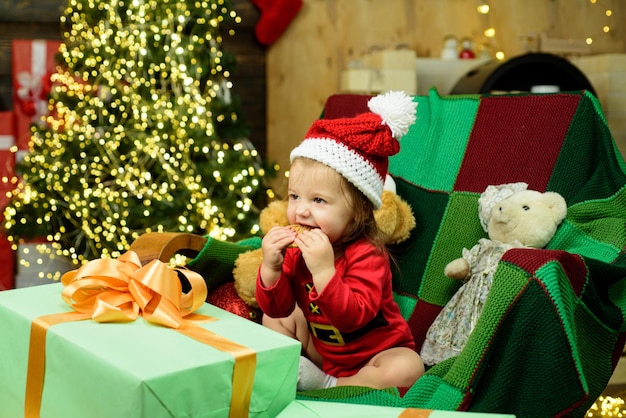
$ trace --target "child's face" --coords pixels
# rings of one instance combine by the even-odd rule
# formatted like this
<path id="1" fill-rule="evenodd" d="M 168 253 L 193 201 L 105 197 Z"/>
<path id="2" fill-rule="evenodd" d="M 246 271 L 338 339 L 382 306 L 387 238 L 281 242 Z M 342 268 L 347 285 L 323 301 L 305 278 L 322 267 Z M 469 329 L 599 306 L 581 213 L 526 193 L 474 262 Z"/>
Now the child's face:
<path id="1" fill-rule="evenodd" d="M 345 234 L 350 223 L 354 222 L 354 211 L 348 197 L 341 189 L 341 178 L 338 173 L 322 164 L 308 161 L 295 160 L 290 169 L 288 190 L 289 196 L 287 215 L 289 222 L 320 228 L 328 237 L 332 244 Z"/>

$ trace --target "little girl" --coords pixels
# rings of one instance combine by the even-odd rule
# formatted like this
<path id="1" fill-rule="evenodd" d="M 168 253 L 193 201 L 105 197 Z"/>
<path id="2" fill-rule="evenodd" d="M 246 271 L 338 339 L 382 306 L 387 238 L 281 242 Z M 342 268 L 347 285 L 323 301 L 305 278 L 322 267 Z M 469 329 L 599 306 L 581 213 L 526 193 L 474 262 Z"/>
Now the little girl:
<path id="1" fill-rule="evenodd" d="M 411 386 L 424 372 L 424 365 L 416 351 L 410 330 L 393 298 L 389 257 L 380 236 L 372 212 L 380 207 L 384 180 L 387 173 L 388 157 L 399 152 L 398 138 L 405 134 L 415 119 L 416 102 L 402 92 L 390 92 L 371 99 L 368 103 L 370 111 L 352 118 L 317 120 L 312 126 L 303 142 L 292 151 L 288 190 L 288 204 L 287 215 L 289 222 L 311 228 L 298 234 L 290 227 L 276 227 L 269 230 L 262 242 L 263 260 L 259 269 L 256 292 L 257 301 L 264 313 L 263 325 L 299 340 L 303 346 L 303 355 L 300 361 L 298 390 L 308 390 L 339 386 L 366 386 L 378 388 Z"/>

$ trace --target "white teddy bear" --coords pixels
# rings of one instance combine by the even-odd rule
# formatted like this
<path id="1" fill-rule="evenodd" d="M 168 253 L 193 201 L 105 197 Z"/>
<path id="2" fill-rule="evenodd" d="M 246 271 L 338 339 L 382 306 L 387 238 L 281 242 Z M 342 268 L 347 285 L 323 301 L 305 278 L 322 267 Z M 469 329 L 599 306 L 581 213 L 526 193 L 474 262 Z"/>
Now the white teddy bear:
<path id="1" fill-rule="evenodd" d="M 491 287 L 492 279 L 502 255 L 511 248 L 543 248 L 552 238 L 567 212 L 566 202 L 560 194 L 552 192 L 543 193 L 527 189 L 527 183 L 511 183 L 497 186 L 489 186 L 478 200 L 480 222 L 490 239 L 483 238 L 471 249 L 463 249 L 463 256 L 448 263 L 444 272 L 447 277 L 467 280 L 443 308 L 430 327 L 421 350 L 421 355 L 425 364 L 432 365 L 459 354 L 463 349 L 478 320 Z"/>

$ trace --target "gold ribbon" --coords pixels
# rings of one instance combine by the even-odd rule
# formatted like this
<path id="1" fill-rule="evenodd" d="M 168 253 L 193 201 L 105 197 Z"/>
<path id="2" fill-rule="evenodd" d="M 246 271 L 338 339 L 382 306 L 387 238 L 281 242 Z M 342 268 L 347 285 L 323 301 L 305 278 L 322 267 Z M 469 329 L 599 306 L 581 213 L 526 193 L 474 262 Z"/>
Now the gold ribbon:
<path id="1" fill-rule="evenodd" d="M 408 408 L 403 410 L 400 414 L 398 418 L 426 418 L 430 417 L 430 416 L 433 411 L 428 409 L 427 409 Z"/>
<path id="2" fill-rule="evenodd" d="M 253 350 L 238 344 L 201 327 L 197 323 L 211 321 L 215 318 L 192 313 L 203 304 L 207 296 L 206 283 L 199 274 L 185 269 L 184 274 L 191 286 L 191 291 L 183 293 L 177 271 L 156 259 L 143 267 L 136 253 L 128 251 L 117 259 L 101 259 L 93 260 L 78 269 L 64 274 L 61 279 L 64 286 L 62 299 L 73 307 L 74 311 L 48 315 L 33 319 L 31 326 L 25 400 L 25 417 L 39 417 L 45 370 L 45 349 L 46 333 L 49 327 L 64 322 L 92 319 L 98 322 L 130 322 L 141 316 L 150 323 L 174 329 L 184 335 L 232 355 L 235 359 L 232 381 L 232 392 L 230 410 L 230 417 L 240 417 L 248 415 L 257 356 Z"/>

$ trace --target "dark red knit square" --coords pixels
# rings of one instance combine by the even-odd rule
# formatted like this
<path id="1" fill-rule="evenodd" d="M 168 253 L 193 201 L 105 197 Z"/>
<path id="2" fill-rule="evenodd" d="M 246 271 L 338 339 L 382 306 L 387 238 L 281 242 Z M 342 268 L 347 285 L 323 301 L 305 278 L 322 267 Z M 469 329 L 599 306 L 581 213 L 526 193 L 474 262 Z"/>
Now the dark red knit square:
<path id="1" fill-rule="evenodd" d="M 481 100 L 464 159 L 454 187 L 458 191 L 483 192 L 487 186 L 522 181 L 528 183 L 530 189 L 545 191 L 571 121 L 580 100 L 580 95 L 558 94 L 554 95 L 529 95 L 521 96 L 509 95 L 484 97 Z"/>
<path id="2" fill-rule="evenodd" d="M 429 328 L 439 313 L 442 309 L 442 307 L 428 303 L 422 300 L 418 300 L 414 310 L 408 321 L 416 346 L 416 352 L 420 352 L 427 333 Z"/>
<path id="3" fill-rule="evenodd" d="M 526 271 L 531 275 L 535 275 L 537 271 L 547 263 L 555 261 L 560 264 L 567 276 L 574 292 L 579 297 L 583 292 L 588 280 L 588 269 L 583 260 L 580 256 L 563 251 L 557 250 L 544 250 L 538 251 L 534 249 L 526 248 L 518 248 L 507 251 L 502 257 L 502 261 L 509 262 Z"/>
<path id="4" fill-rule="evenodd" d="M 352 117 L 369 111 L 368 102 L 372 97 L 371 95 L 351 94 L 337 94 L 329 97 L 324 107 L 323 118 L 326 119 L 331 119 Z"/>

